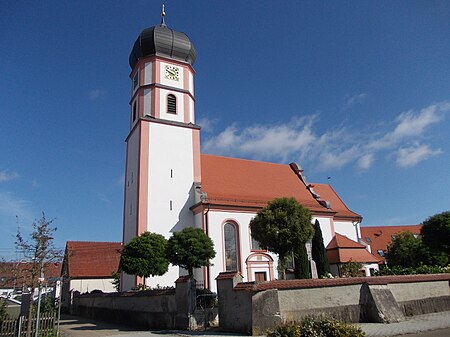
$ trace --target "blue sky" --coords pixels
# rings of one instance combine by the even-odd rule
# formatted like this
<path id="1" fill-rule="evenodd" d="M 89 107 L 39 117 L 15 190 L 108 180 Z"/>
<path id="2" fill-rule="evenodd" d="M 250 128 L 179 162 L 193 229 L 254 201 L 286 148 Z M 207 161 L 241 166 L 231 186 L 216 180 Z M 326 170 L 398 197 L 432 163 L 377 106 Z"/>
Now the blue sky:
<path id="1" fill-rule="evenodd" d="M 166 21 L 169 27 L 187 33 L 197 50 L 195 89 L 197 122 L 202 126 L 202 152 L 283 163 L 298 162 L 303 166 L 308 181 L 330 182 L 350 208 L 364 216 L 363 225 L 388 225 L 417 224 L 434 214 L 450 209 L 450 2 L 442 1 L 166 1 Z M 24 235 L 29 234 L 32 222 L 44 211 L 49 218 L 56 218 L 55 244 L 62 248 L 67 240 L 121 241 L 122 224 L 125 141 L 128 130 L 130 71 L 127 57 L 141 29 L 160 23 L 160 1 L 43 1 L 1 1 L 0 9 L 0 256 L 14 259 L 14 236 L 19 226 Z"/>

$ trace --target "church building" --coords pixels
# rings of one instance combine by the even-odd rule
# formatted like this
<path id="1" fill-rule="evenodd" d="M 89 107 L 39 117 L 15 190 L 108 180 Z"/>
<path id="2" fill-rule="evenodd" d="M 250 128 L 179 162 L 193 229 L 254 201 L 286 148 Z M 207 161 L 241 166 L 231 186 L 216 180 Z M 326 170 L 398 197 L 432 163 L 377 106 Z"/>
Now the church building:
<path id="1" fill-rule="evenodd" d="M 339 234 L 366 250 L 360 243 L 360 224 L 362 217 L 348 208 L 329 184 L 308 184 L 300 166 L 294 163 L 281 164 L 201 154 L 200 145 L 200 126 L 195 123 L 194 63 L 196 59 L 196 52 L 193 44 L 186 34 L 171 29 L 165 24 L 164 11 L 161 24 L 143 30 L 138 37 L 129 57 L 131 86 L 130 112 L 129 119 L 130 130 L 127 138 L 123 235 L 123 244 L 146 231 L 159 233 L 168 238 L 174 233 L 188 227 L 201 228 L 214 242 L 216 256 L 211 262 L 211 266 L 194 270 L 196 280 L 215 291 L 215 279 L 221 271 L 239 271 L 246 281 L 264 281 L 278 278 L 276 255 L 260 249 L 257 243 L 252 239 L 249 224 L 257 211 L 266 206 L 268 201 L 281 197 L 293 197 L 301 204 L 311 210 L 314 221 L 320 221 L 325 247 Z M 145 280 L 148 286 L 173 286 L 175 280 L 188 272 L 175 266 L 171 266 L 164 276 L 150 277 Z M 143 282 L 138 276 L 122 274 L 122 290 L 128 290 Z M 333 255 L 337 265 L 345 261 L 340 261 L 339 252 Z M 350 257 L 350 261 L 366 263 L 366 270 L 373 261 L 356 261 Z M 334 239 L 333 249 L 337 246 Z"/>

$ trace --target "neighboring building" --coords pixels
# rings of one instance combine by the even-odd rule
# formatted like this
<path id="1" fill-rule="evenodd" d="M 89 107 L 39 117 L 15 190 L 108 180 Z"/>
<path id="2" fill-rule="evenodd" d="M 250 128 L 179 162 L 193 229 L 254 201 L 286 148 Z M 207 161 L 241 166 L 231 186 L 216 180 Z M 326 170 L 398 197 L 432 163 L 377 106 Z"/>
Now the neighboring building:
<path id="1" fill-rule="evenodd" d="M 71 296 L 72 292 L 77 291 L 81 293 L 90 292 L 94 290 L 100 290 L 103 292 L 112 292 L 116 291 L 113 285 L 113 279 L 112 274 L 118 270 L 122 245 L 120 242 L 94 242 L 68 241 L 66 244 L 64 259 L 61 274 L 63 278 L 62 295 L 62 306 L 67 308 L 70 304 Z"/>
<path id="2" fill-rule="evenodd" d="M 337 233 L 326 248 L 328 260 L 330 265 L 331 273 L 334 275 L 342 276 L 341 268 L 342 264 L 353 262 L 361 263 L 361 264 L 366 276 L 371 276 L 372 271 L 380 269 L 378 267 L 379 259 L 369 252 L 363 244 L 354 241 L 343 235 Z"/>
<path id="3" fill-rule="evenodd" d="M 408 231 L 412 233 L 416 236 L 420 236 L 422 225 L 411 225 L 407 226 L 361 226 L 361 237 L 363 241 L 367 243 L 370 247 L 371 252 L 378 258 L 381 265 L 386 263 L 385 255 L 387 252 L 389 244 L 392 242 L 392 238 L 399 233 L 403 232 Z"/>
<path id="4" fill-rule="evenodd" d="M 0 262 L 0 294 L 6 296 L 14 297 L 14 294 L 21 294 L 24 290 L 28 291 L 32 285 L 32 277 L 30 271 L 33 267 L 33 263 L 18 261 L 20 262 Z M 44 263 L 43 267 L 44 281 L 43 286 L 50 292 L 61 273 L 61 263 L 57 262 L 55 263 Z"/>
<path id="5" fill-rule="evenodd" d="M 202 228 L 213 240 L 217 254 L 210 267 L 195 270 L 195 278 L 211 289 L 215 289 L 215 278 L 219 272 L 237 270 L 242 273 L 246 281 L 272 280 L 278 277 L 276 255 L 260 250 L 251 237 L 249 223 L 259 209 L 267 205 L 268 200 L 279 197 L 294 197 L 300 203 L 312 211 L 314 219 L 319 221 L 326 246 L 338 232 L 356 242 L 360 239 L 359 227 L 362 217 L 358 214 L 349 210 L 331 186 L 323 184 L 309 184 L 297 164 L 277 164 L 265 162 L 200 154 L 200 126 L 195 124 L 194 65 L 196 57 L 195 49 L 190 39 L 184 34 L 166 27 L 164 16 L 161 25 L 145 29 L 141 33 L 135 43 L 129 58 L 131 73 L 129 133 L 126 139 L 127 146 L 125 184 L 123 239 L 124 244 L 145 231 L 156 232 L 168 238 L 174 233 L 188 227 Z M 187 272 L 171 265 L 164 276 L 146 278 L 145 283 L 150 286 L 172 286 L 175 280 Z M 132 275 L 122 274 L 122 290 L 130 289 L 144 280 Z"/>

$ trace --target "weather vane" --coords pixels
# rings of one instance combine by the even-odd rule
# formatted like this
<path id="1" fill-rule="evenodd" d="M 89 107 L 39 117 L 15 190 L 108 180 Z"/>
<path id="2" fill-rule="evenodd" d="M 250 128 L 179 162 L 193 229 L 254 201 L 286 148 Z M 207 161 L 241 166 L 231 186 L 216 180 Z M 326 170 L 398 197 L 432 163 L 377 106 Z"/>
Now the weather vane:
<path id="1" fill-rule="evenodd" d="M 161 26 L 166 26 L 165 19 L 165 7 L 164 3 L 162 3 L 161 20 Z"/>

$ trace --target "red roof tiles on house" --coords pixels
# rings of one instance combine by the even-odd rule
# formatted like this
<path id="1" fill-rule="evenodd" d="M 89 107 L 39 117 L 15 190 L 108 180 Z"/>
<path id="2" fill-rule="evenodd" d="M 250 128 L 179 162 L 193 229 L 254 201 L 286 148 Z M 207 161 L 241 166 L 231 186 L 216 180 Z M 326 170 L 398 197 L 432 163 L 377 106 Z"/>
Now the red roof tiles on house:
<path id="1" fill-rule="evenodd" d="M 32 263 L 26 262 L 0 262 L 0 288 L 14 288 L 12 287 L 20 288 L 23 286 L 30 286 L 32 285 L 30 272 L 33 267 Z M 43 265 L 44 277 L 47 282 L 51 283 L 60 277 L 62 264 L 59 262 L 50 262 Z"/>
<path id="2" fill-rule="evenodd" d="M 379 259 L 377 258 L 368 251 L 367 251 L 365 246 L 350 239 L 338 233 L 337 232 L 326 248 L 328 260 L 332 264 L 352 262 L 369 263 L 378 263 Z"/>
<path id="3" fill-rule="evenodd" d="M 379 258 L 380 263 L 384 263 L 385 257 L 380 255 L 378 251 L 387 252 L 387 248 L 392 241 L 392 236 L 402 232 L 408 231 L 414 234 L 420 235 L 420 232 L 422 225 L 410 225 L 408 226 L 375 226 L 361 227 L 361 234 L 362 238 L 365 242 L 371 246 L 371 250 L 373 254 Z"/>
<path id="4" fill-rule="evenodd" d="M 327 185 L 317 185 L 319 191 L 331 200 L 334 208 L 330 210 L 321 205 L 312 195 L 303 182 L 289 165 L 208 155 L 203 154 L 201 158 L 202 190 L 207 193 L 208 203 L 227 206 L 239 206 L 260 208 L 266 206 L 267 202 L 275 198 L 288 197 L 293 197 L 301 204 L 313 212 L 329 213 L 333 215 L 336 211 L 339 215 L 360 218 L 359 215 L 349 210 L 331 187 Z"/>
<path id="5" fill-rule="evenodd" d="M 120 251 L 123 245 L 119 242 L 92 242 L 68 241 L 66 245 L 66 250 L 64 264 L 64 270 L 69 278 L 110 278 L 112 273 L 118 270 L 120 259 Z"/>

